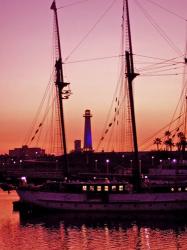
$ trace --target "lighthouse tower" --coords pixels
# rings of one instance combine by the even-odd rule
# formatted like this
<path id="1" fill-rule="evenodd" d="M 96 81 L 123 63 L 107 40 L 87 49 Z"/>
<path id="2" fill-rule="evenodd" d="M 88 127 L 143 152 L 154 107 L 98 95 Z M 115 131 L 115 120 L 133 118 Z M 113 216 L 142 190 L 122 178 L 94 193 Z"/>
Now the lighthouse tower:
<path id="1" fill-rule="evenodd" d="M 91 151 L 93 150 L 92 145 L 92 140 L 91 125 L 91 118 L 92 116 L 90 110 L 86 109 L 84 114 L 83 117 L 85 117 L 85 121 L 84 134 L 84 146 L 83 150 L 86 151 Z"/>

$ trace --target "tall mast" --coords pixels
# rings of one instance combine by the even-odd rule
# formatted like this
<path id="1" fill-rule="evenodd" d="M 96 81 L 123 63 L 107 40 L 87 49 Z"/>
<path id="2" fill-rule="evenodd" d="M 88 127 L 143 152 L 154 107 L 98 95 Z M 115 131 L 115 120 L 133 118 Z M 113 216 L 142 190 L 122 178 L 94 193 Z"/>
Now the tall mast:
<path id="1" fill-rule="evenodd" d="M 58 53 L 55 65 L 56 71 L 56 82 L 55 82 L 57 89 L 58 100 L 60 121 L 60 126 L 62 138 L 62 142 L 64 154 L 65 165 L 64 172 L 65 176 L 68 176 L 68 164 L 67 153 L 66 138 L 65 129 L 64 118 L 63 103 L 63 99 L 67 99 L 70 93 L 69 90 L 63 90 L 69 83 L 64 82 L 63 70 L 62 63 L 61 49 L 60 38 L 58 20 L 56 4 L 55 0 L 54 0 L 51 6 L 51 8 L 54 12 L 55 22 L 56 31 L 57 47 L 57 53 Z"/>
<path id="2" fill-rule="evenodd" d="M 128 87 L 129 95 L 130 109 L 132 125 L 133 140 L 134 154 L 133 174 L 133 180 L 135 187 L 136 191 L 137 190 L 139 189 L 141 184 L 140 182 L 140 178 L 139 159 L 138 149 L 137 136 L 136 126 L 135 111 L 134 105 L 133 86 L 133 81 L 134 79 L 137 75 L 139 75 L 134 72 L 134 66 L 133 57 L 132 44 L 131 33 L 130 24 L 129 9 L 128 4 L 128 0 L 125 0 L 125 3 L 123 0 L 123 4 L 125 4 L 126 8 L 127 27 L 128 47 L 128 51 L 125 52 L 126 60 L 126 65 L 127 71 L 126 75 L 128 80 Z"/>

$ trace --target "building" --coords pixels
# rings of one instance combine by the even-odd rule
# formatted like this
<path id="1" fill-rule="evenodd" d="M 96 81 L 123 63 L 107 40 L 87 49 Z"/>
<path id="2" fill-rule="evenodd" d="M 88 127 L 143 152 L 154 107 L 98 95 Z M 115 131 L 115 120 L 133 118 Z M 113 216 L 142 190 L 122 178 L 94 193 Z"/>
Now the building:
<path id="1" fill-rule="evenodd" d="M 30 148 L 26 145 L 25 145 L 20 148 L 16 148 L 12 150 L 9 150 L 9 156 L 12 157 L 27 159 L 35 159 L 39 157 L 45 156 L 45 150 L 37 147 L 33 148 Z"/>
<path id="2" fill-rule="evenodd" d="M 81 140 L 75 140 L 74 143 L 74 152 L 81 152 L 82 151 L 81 146 Z"/>

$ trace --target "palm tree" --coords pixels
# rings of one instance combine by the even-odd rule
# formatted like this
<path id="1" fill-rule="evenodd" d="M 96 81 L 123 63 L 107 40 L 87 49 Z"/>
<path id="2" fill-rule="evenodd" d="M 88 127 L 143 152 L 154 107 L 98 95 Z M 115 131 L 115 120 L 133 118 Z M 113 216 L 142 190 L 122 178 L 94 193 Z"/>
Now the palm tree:
<path id="1" fill-rule="evenodd" d="M 168 129 L 167 132 L 166 130 L 164 134 L 167 138 L 168 140 L 171 135 L 171 133 Z"/>
<path id="2" fill-rule="evenodd" d="M 166 138 L 164 142 L 164 143 L 166 146 L 166 150 L 167 152 L 169 148 L 171 152 L 172 150 L 172 148 L 174 145 L 172 138 L 170 138 L 171 134 L 172 133 L 168 130 L 166 131 L 165 131 L 164 135 Z"/>
<path id="3" fill-rule="evenodd" d="M 165 139 L 164 143 L 166 146 L 166 148 L 167 152 L 169 147 L 170 151 L 172 151 L 172 147 L 176 144 L 174 144 L 172 138 L 170 138 L 166 140 Z"/>
<path id="4" fill-rule="evenodd" d="M 177 135 L 179 139 L 180 146 L 180 150 L 182 146 L 182 151 L 185 151 L 186 143 L 186 138 L 183 132 L 179 132 Z"/>
<path id="5" fill-rule="evenodd" d="M 157 151 L 159 151 L 159 146 L 161 145 L 162 141 L 161 139 L 157 137 L 156 139 L 155 137 L 153 144 L 155 144 L 157 147 Z"/>
<path id="6" fill-rule="evenodd" d="M 178 151 L 180 152 L 181 150 L 181 142 L 178 142 L 174 145 L 176 145 Z"/>

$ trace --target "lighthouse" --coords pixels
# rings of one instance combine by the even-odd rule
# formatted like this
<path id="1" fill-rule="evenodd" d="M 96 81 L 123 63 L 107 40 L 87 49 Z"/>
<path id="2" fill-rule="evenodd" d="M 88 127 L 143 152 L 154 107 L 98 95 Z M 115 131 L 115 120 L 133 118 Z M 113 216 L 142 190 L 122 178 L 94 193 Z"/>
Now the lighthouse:
<path id="1" fill-rule="evenodd" d="M 92 140 L 91 125 L 91 118 L 92 116 L 90 110 L 86 109 L 88 110 L 85 110 L 85 112 L 83 116 L 85 119 L 84 135 L 84 146 L 83 150 L 86 151 L 93 151 L 92 144 Z"/>

